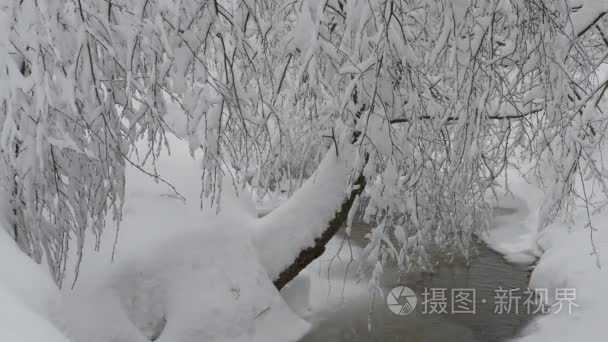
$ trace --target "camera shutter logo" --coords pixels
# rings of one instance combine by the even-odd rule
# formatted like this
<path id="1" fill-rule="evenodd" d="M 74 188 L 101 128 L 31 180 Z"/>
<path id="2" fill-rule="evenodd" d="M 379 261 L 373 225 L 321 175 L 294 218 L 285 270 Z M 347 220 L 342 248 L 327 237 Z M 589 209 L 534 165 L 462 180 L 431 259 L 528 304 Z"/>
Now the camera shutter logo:
<path id="1" fill-rule="evenodd" d="M 414 311 L 417 304 L 417 299 L 416 295 L 413 290 L 408 287 L 404 286 L 397 286 L 391 290 L 388 294 L 386 299 L 389 310 L 398 315 L 406 315 Z"/>

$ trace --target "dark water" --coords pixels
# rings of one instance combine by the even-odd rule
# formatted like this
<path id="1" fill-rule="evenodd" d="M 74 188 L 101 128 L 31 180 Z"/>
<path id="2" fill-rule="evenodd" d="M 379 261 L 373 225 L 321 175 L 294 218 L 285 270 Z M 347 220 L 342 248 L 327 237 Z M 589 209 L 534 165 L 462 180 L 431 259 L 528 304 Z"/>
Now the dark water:
<path id="1" fill-rule="evenodd" d="M 458 262 L 438 261 L 432 274 L 427 273 L 401 274 L 396 269 L 387 266 L 381 282 L 384 289 L 384 295 L 370 295 L 348 299 L 341 305 L 334 305 L 324 311 L 314 315 L 312 330 L 300 342 L 355 341 L 460 342 L 476 341 L 485 342 L 505 341 L 517 336 L 530 318 L 536 306 L 524 303 L 529 295 L 525 290 L 528 285 L 530 272 L 526 268 L 507 263 L 500 255 L 486 247 L 483 243 L 477 242 L 468 263 L 463 261 Z M 392 288 L 400 285 L 408 286 L 416 293 L 417 303 L 415 310 L 406 315 L 397 315 L 389 310 L 385 297 Z M 464 310 L 471 312 L 474 308 L 475 313 L 453 313 L 452 303 L 453 295 L 463 294 L 462 289 L 470 294 L 473 288 L 475 295 L 475 301 L 466 302 Z M 447 313 L 430 313 L 433 305 L 441 311 L 443 304 Z M 425 289 L 429 293 L 427 305 L 422 305 Z M 500 289 L 513 290 L 510 295 Z M 439 289 L 433 296 L 432 289 Z M 356 231 L 353 238 L 358 239 Z"/>

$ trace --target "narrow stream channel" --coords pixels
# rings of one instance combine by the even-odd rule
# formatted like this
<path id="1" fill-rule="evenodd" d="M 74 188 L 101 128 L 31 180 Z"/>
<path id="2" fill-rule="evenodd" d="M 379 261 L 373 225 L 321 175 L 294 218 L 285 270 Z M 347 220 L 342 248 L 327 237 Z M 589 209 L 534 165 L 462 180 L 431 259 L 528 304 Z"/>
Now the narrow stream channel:
<path id="1" fill-rule="evenodd" d="M 505 341 L 517 336 L 525 325 L 532 317 L 534 306 L 524 304 L 529 294 L 525 292 L 528 285 L 530 271 L 523 267 L 509 264 L 497 253 L 478 241 L 468 264 L 461 262 L 440 262 L 436 265 L 434 274 L 409 274 L 400 282 L 396 268 L 385 267 L 382 286 L 385 291 L 384 298 L 377 297 L 373 299 L 371 294 L 346 297 L 341 305 L 328 305 L 321 311 L 315 313 L 312 317 L 313 328 L 300 342 L 346 341 L 351 342 L 361 341 L 454 342 L 494 342 Z M 414 310 L 406 315 L 397 315 L 389 310 L 385 297 L 393 287 L 400 285 L 410 287 L 417 296 L 417 304 Z M 452 296 L 461 293 L 460 289 L 473 290 L 475 294 L 474 309 L 475 313 L 453 313 Z M 427 295 L 428 302 L 423 306 L 425 288 L 428 294 L 434 289 L 438 289 L 435 295 Z M 433 306 L 442 313 L 430 313 Z M 502 290 L 513 290 L 509 296 Z M 470 302 L 465 311 L 472 311 Z M 355 242 L 363 245 L 363 240 Z M 441 305 L 445 305 L 445 310 L 441 310 Z"/>

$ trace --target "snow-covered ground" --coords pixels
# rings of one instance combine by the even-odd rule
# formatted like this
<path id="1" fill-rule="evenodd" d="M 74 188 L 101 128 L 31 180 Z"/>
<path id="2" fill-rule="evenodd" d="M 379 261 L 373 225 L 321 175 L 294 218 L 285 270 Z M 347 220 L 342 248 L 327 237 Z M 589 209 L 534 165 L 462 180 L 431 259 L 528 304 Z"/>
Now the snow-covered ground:
<path id="1" fill-rule="evenodd" d="M 28 341 L 69 342 L 49 321 L 51 309 L 55 304 L 52 300 L 59 298 L 59 291 L 55 288 L 51 278 L 47 276 L 43 266 L 37 265 L 16 248 L 14 243 L 5 231 L 0 229 L 0 267 L 4 270 L 0 275 L 0 341 Z"/>
<path id="2" fill-rule="evenodd" d="M 171 183 L 186 200 L 179 199 L 165 184 L 156 183 L 133 168 L 128 168 L 126 200 L 123 219 L 113 261 L 114 232 L 109 225 L 98 253 L 93 250 L 93 238 L 89 239 L 74 289 L 70 289 L 75 273 L 68 275 L 61 292 L 55 287 L 44 266 L 34 264 L 16 248 L 6 233 L 2 232 L 1 263 L 5 271 L 0 278 L 0 297 L 3 303 L 0 315 L 9 317 L 2 324 L 19 319 L 21 323 L 11 325 L 11 329 L 0 329 L 0 341 L 41 341 L 33 333 L 45 333 L 43 340 L 80 342 L 147 341 L 160 335 L 157 341 L 294 341 L 306 332 L 310 325 L 290 310 L 274 286 L 258 258 L 250 237 L 251 220 L 255 215 L 254 203 L 235 196 L 227 182 L 222 200 L 224 210 L 217 216 L 214 208 L 200 208 L 200 174 L 199 161 L 191 158 L 182 142 L 172 139 L 171 145 L 176 154 L 162 157 L 156 166 L 165 179 Z"/>
<path id="3" fill-rule="evenodd" d="M 558 221 L 539 232 L 538 228 L 540 205 L 543 201 L 543 193 L 534 181 L 527 181 L 522 177 L 513 177 L 510 181 L 511 195 L 504 195 L 497 203 L 498 207 L 511 208 L 513 213 L 496 221 L 493 229 L 483 235 L 484 240 L 494 249 L 503 254 L 508 261 L 534 266 L 530 281 L 530 287 L 542 291 L 546 291 L 550 312 L 534 319 L 525 329 L 522 337 L 516 340 L 524 342 L 569 341 L 576 339 L 583 341 L 605 341 L 605 325 L 602 312 L 608 303 L 604 290 L 608 288 L 608 274 L 605 268 L 608 263 L 608 238 L 603 231 L 608 220 L 608 215 L 604 213 L 597 213 L 591 216 L 594 227 L 593 233 L 587 226 L 588 218 L 584 209 L 579 209 L 568 223 Z M 574 289 L 575 293 L 572 307 L 568 309 L 569 303 L 556 299 L 555 292 Z"/>

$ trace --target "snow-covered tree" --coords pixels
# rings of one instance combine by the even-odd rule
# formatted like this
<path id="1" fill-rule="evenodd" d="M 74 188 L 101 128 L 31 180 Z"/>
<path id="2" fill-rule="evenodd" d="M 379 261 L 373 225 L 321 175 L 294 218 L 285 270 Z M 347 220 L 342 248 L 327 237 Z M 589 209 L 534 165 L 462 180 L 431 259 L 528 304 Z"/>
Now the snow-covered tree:
<path id="1" fill-rule="evenodd" d="M 188 141 L 192 152 L 204 151 L 203 194 L 219 206 L 223 177 L 231 177 L 236 185 L 263 191 L 285 179 L 308 179 L 289 201 L 262 219 L 256 240 L 264 263 L 279 289 L 322 252 L 324 245 L 340 227 L 352 221 L 354 210 L 364 203 L 365 218 L 376 222 L 366 254 L 373 259 L 395 258 L 404 268 L 426 262 L 425 244 L 432 242 L 466 253 L 472 232 L 485 224 L 487 199 L 514 158 L 536 158 L 555 171 L 544 181 L 554 195 L 547 204 L 547 218 L 555 217 L 566 208 L 576 179 L 593 177 L 603 186 L 604 168 L 596 157 L 607 128 L 602 108 L 608 83 L 605 71 L 608 47 L 606 4 L 600 1 L 504 0 L 224 0 L 81 0 L 0 1 L 0 101 L 2 184 L 11 198 L 8 214 L 20 245 L 37 260 L 46 259 L 60 283 L 68 248 L 81 249 L 88 229 L 100 236 L 109 217 L 120 222 L 126 164 L 139 167 L 167 147 L 165 134 L 177 134 Z M 187 123 L 184 132 L 174 132 L 165 121 L 168 100 L 176 103 L 183 111 Z M 146 151 L 135 150 L 136 141 L 148 141 Z M 162 175 L 148 175 L 162 181 Z"/>

